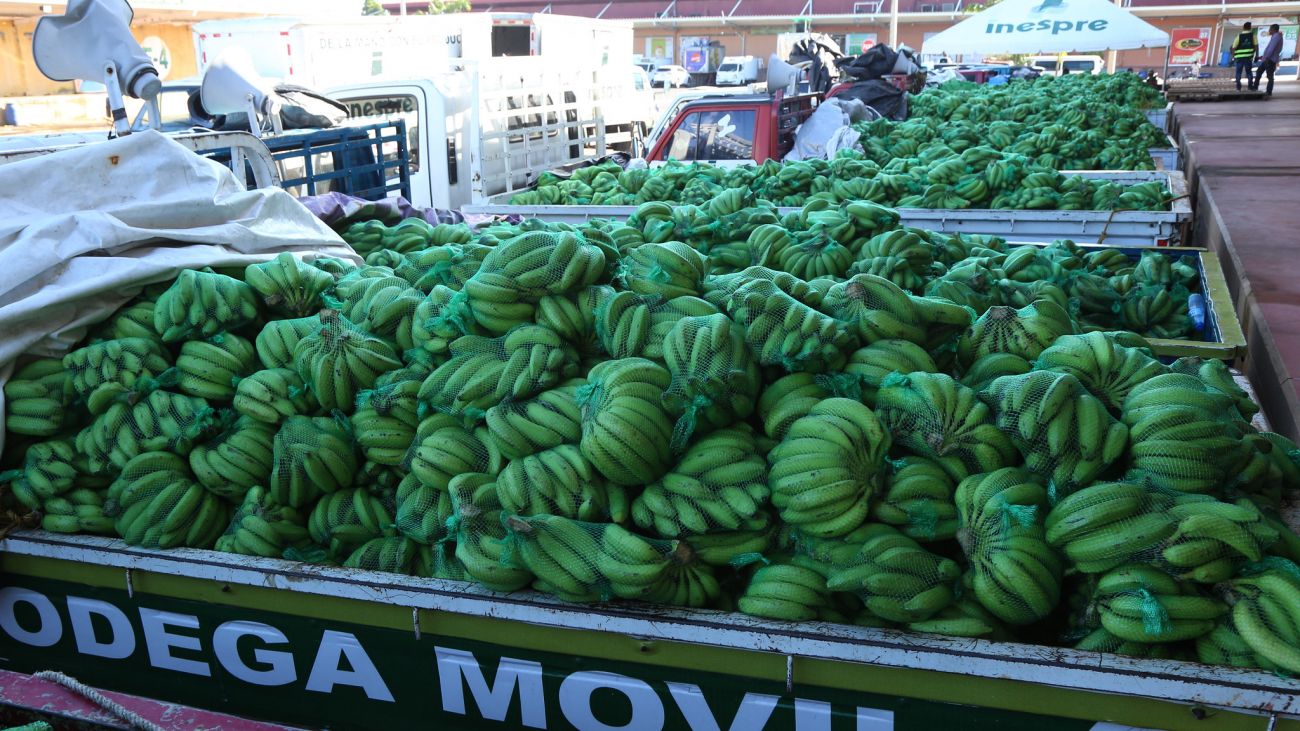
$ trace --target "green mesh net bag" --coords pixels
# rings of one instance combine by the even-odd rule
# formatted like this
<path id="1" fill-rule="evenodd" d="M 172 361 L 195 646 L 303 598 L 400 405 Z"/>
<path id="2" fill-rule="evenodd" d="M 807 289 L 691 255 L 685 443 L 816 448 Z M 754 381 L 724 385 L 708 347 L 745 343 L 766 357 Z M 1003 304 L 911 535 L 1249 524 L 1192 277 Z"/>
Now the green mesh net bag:
<path id="1" fill-rule="evenodd" d="M 1040 354 L 1034 368 L 1073 375 L 1093 396 L 1098 398 L 1113 414 L 1117 414 L 1129 392 L 1139 384 L 1168 371 L 1166 367 L 1141 349 L 1120 345 L 1110 333 L 1094 332 L 1088 334 L 1063 336 Z"/>
<path id="2" fill-rule="evenodd" d="M 433 545 L 450 537 L 448 523 L 454 511 L 450 491 L 424 485 L 414 475 L 408 474 L 396 488 L 396 528 L 400 534 L 422 545 Z"/>
<path id="3" fill-rule="evenodd" d="M 853 353 L 844 368 L 844 373 L 854 377 L 860 384 L 861 398 L 868 406 L 875 407 L 878 390 L 893 373 L 906 374 L 916 372 L 938 373 L 939 368 L 931 356 L 920 346 L 906 340 L 888 339 L 875 341 Z"/>
<path id="4" fill-rule="evenodd" d="M 356 448 L 346 420 L 324 417 L 291 416 L 286 419 L 275 435 L 273 442 L 273 465 L 267 485 L 271 498 L 279 504 L 303 510 L 324 495 L 335 492 L 352 484 L 358 465 Z"/>
<path id="5" fill-rule="evenodd" d="M 667 539 L 716 532 L 751 532 L 763 530 L 771 522 L 765 510 L 770 501 L 767 464 L 756 444 L 753 432 L 746 425 L 719 430 L 698 438 L 685 452 L 677 464 L 659 480 L 650 484 L 631 504 L 631 516 L 636 525 Z"/>
<path id="6" fill-rule="evenodd" d="M 610 487 L 575 444 L 563 444 L 509 462 L 496 478 L 497 497 L 502 509 L 513 515 L 556 515 L 589 522 L 597 522 L 615 518 L 626 518 L 628 507 L 624 491 L 618 486 Z"/>
<path id="7" fill-rule="evenodd" d="M 115 518 L 115 530 L 127 544 L 153 548 L 169 548 L 178 547 L 209 548 L 225 530 L 230 520 L 230 505 L 205 489 L 193 479 L 183 458 L 167 452 L 145 452 L 135 456 L 126 463 L 116 481 L 109 488 L 103 514 Z"/>
<path id="8" fill-rule="evenodd" d="M 1053 498 L 1058 499 L 1083 486 L 1090 484 L 1123 456 L 1128 443 L 1129 429 L 1110 416 L 1102 402 L 1090 394 L 1073 375 L 1044 371 L 1034 371 L 1021 376 L 1005 376 L 994 381 L 980 395 L 994 410 L 996 423 L 1025 458 L 1026 466 L 1047 481 Z"/>
<path id="9" fill-rule="evenodd" d="M 71 388 L 76 397 L 82 400 L 88 399 L 101 387 L 112 385 L 130 389 L 142 380 L 154 378 L 165 371 L 171 364 L 170 355 L 159 342 L 146 338 L 133 337 L 99 342 L 72 351 L 63 357 L 62 366 L 67 372 Z M 6 396 L 11 390 L 6 386 Z"/>
<path id="10" fill-rule="evenodd" d="M 756 227 L 747 240 L 754 262 L 789 273 L 802 279 L 809 279 L 821 276 L 843 276 L 854 262 L 854 253 L 836 238 L 836 229 L 852 230 L 852 222 L 837 211 L 819 213 L 839 217 L 839 221 L 805 230 L 789 230 L 778 224 L 766 224 Z"/>
<path id="11" fill-rule="evenodd" d="M 1245 436 L 1244 441 L 1248 456 L 1246 461 L 1226 488 L 1225 494 L 1231 496 L 1245 495 L 1258 505 L 1279 509 L 1286 503 L 1300 483 L 1300 450 L 1295 443 L 1283 436 L 1272 432 L 1262 432 Z"/>
<path id="12" fill-rule="evenodd" d="M 218 551 L 271 558 L 281 558 L 289 548 L 306 549 L 311 540 L 307 527 L 307 517 L 296 509 L 276 504 L 263 487 L 253 487 L 245 493 L 226 530 L 216 541 L 214 548 Z"/>
<path id="13" fill-rule="evenodd" d="M 1170 289 L 1160 286 L 1136 286 L 1125 293 L 1121 302 L 1119 322 L 1124 328 L 1148 337 L 1180 339 L 1193 332 L 1195 328 L 1188 309 L 1189 290 L 1180 285 Z"/>
<path id="14" fill-rule="evenodd" d="M 453 477 L 462 472 L 482 472 L 488 470 L 490 453 L 477 432 L 468 428 L 457 418 L 447 414 L 435 413 L 422 420 L 418 427 L 409 452 L 402 465 L 419 479 L 422 484 L 438 490 L 445 490 Z"/>
<path id="15" fill-rule="evenodd" d="M 699 560 L 691 551 L 687 543 L 679 542 L 669 556 L 668 568 L 657 582 L 637 598 L 651 603 L 696 608 L 716 607 L 721 599 L 724 590 L 712 566 Z"/>
<path id="16" fill-rule="evenodd" d="M 580 602 L 600 601 L 615 597 L 630 599 L 643 598 L 658 588 L 670 566 L 679 542 L 646 539 L 613 523 L 590 523 L 553 515 L 538 515 L 529 517 L 510 516 L 506 521 L 511 563 L 525 568 L 534 575 L 533 588 L 569 601 Z"/>
<path id="17" fill-rule="evenodd" d="M 605 255 L 601 248 L 589 243 L 580 234 L 568 232 L 530 231 L 501 242 L 485 258 L 480 269 L 465 283 L 464 288 L 472 303 L 489 302 L 508 304 L 520 302 L 534 302 L 546 295 L 572 293 L 597 282 L 605 273 Z"/>
<path id="18" fill-rule="evenodd" d="M 198 445 L 188 454 L 188 465 L 198 481 L 207 489 L 228 500 L 239 501 L 253 486 L 266 486 L 274 464 L 273 444 L 277 431 L 276 426 L 243 415 L 231 421 L 212 439 Z"/>
<path id="19" fill-rule="evenodd" d="M 642 357 L 658 361 L 664 359 L 664 343 L 668 334 L 682 319 L 712 315 L 718 312 L 718 308 L 706 301 L 692 296 L 681 296 L 668 301 L 656 296 L 642 296 L 629 291 L 616 292 L 609 290 L 602 293 L 596 305 L 594 327 L 601 349 L 614 358 Z"/>
<path id="20" fill-rule="evenodd" d="M 293 367 L 309 386 L 323 408 L 330 410 L 337 409 L 349 414 L 353 410 L 357 393 L 371 387 L 380 374 L 398 368 L 401 364 L 396 354 L 388 343 L 362 330 L 334 310 L 326 309 L 319 314 L 320 324 L 318 328 L 298 341 L 293 350 Z"/>
<path id="21" fill-rule="evenodd" d="M 404 536 L 392 536 L 369 539 L 350 554 L 343 562 L 342 567 L 371 571 L 412 575 L 419 550 L 419 544 Z"/>
<path id="22" fill-rule="evenodd" d="M 257 369 L 257 360 L 254 344 L 245 338 L 229 333 L 223 333 L 206 340 L 190 340 L 183 343 L 176 361 L 176 390 L 188 395 L 200 397 L 211 402 L 231 401 L 236 393 L 238 380 Z"/>
<path id="23" fill-rule="evenodd" d="M 969 477 L 958 486 L 955 496 L 961 523 L 958 538 L 969 565 L 967 581 L 977 601 L 1000 620 L 1012 625 L 1025 625 L 1044 619 L 1055 609 L 1060 599 L 1063 564 L 1056 551 L 1046 540 L 1043 523 L 1047 510 L 1047 492 L 1037 477 L 1027 470 L 1012 467 Z"/>
<path id="24" fill-rule="evenodd" d="M 664 403 L 677 418 L 672 445 L 675 451 L 681 451 L 693 434 L 723 427 L 749 416 L 753 411 L 762 382 L 758 367 L 746 345 L 743 332 L 725 315 L 718 314 L 705 317 L 686 318 L 678 322 L 663 341 L 664 358 L 673 379 L 664 397 Z"/>
<path id="25" fill-rule="evenodd" d="M 1197 660 L 1205 664 L 1251 669 L 1256 668 L 1266 669 L 1272 672 L 1281 672 L 1279 666 L 1261 658 L 1234 628 L 1232 618 L 1230 614 L 1221 618 L 1210 631 L 1198 637 L 1195 641 Z"/>
<path id="26" fill-rule="evenodd" d="M 448 357 L 451 343 L 465 335 L 483 336 L 488 332 L 480 327 L 470 312 L 467 296 L 442 285 L 437 285 L 431 289 L 427 296 L 419 302 L 411 318 L 410 333 L 405 339 L 411 348 L 417 348 L 428 353 L 439 363 Z"/>
<path id="27" fill-rule="evenodd" d="M 451 243 L 408 253 L 405 264 L 398 264 L 395 268 L 396 273 L 406 278 L 418 289 L 427 292 L 440 285 L 459 291 L 463 288 L 466 282 L 478 272 L 484 260 L 494 247 L 475 243 Z"/>
<path id="28" fill-rule="evenodd" d="M 322 324 L 318 316 L 268 321 L 261 329 L 255 339 L 255 348 L 260 362 L 266 369 L 293 368 L 293 361 L 294 350 L 300 340 L 314 332 Z"/>
<path id="29" fill-rule="evenodd" d="M 366 490 L 357 488 L 346 488 L 325 495 L 315 505 L 308 517 L 307 525 L 309 534 L 314 543 L 326 549 L 328 555 L 338 561 L 343 561 L 362 545 L 373 538 L 397 536 L 392 507 Z"/>
<path id="30" fill-rule="evenodd" d="M 857 378 L 845 373 L 814 374 L 810 373 L 791 373 L 783 376 L 771 383 L 762 392 L 757 403 L 757 413 L 767 437 L 778 441 L 783 438 L 790 425 L 807 414 L 821 400 L 834 396 L 856 400 L 862 400 L 861 384 Z"/>
<path id="31" fill-rule="evenodd" d="M 40 509 L 43 503 L 75 488 L 80 472 L 89 471 L 89 464 L 84 461 L 83 454 L 70 439 L 40 441 L 32 445 L 24 452 L 22 467 L 0 474 L 0 483 L 8 482 L 13 495 L 24 506 L 32 510 Z"/>
<path id="32" fill-rule="evenodd" d="M 749 578 L 743 593 L 737 601 L 737 609 L 747 615 L 786 621 L 805 621 L 818 619 L 820 611 L 832 605 L 832 592 L 827 586 L 827 578 L 814 561 L 804 556 L 774 556 L 757 567 Z"/>
<path id="33" fill-rule="evenodd" d="M 1222 360 L 1213 358 L 1207 359 L 1194 356 L 1188 356 L 1177 359 L 1169 365 L 1169 371 L 1197 376 L 1205 385 L 1231 396 L 1242 419 L 1249 420 L 1259 411 L 1259 407 L 1250 396 L 1237 382 L 1229 366 Z"/>
<path id="34" fill-rule="evenodd" d="M 705 281 L 703 298 L 718 307 L 725 307 L 729 298 L 744 285 L 760 280 L 772 283 L 781 291 L 798 301 L 812 307 L 817 307 L 822 303 L 825 293 L 799 278 L 787 273 L 761 266 L 752 266 L 736 273 L 708 276 Z"/>
<path id="35" fill-rule="evenodd" d="M 315 415 L 321 410 L 318 401 L 301 376 L 290 368 L 270 368 L 257 371 L 237 381 L 232 404 L 234 410 L 240 414 L 267 424 L 279 424 L 286 418 L 297 415 Z"/>
<path id="36" fill-rule="evenodd" d="M 1066 310 L 1049 300 L 1038 300 L 1018 309 L 1001 306 L 991 307 L 972 324 L 958 341 L 957 359 L 964 367 L 968 367 L 981 357 L 991 353 L 1011 353 L 1032 361 L 1060 337 L 1074 332 L 1074 325 Z"/>
<path id="37" fill-rule="evenodd" d="M 870 502 L 885 477 L 885 459 L 891 443 L 889 432 L 867 406 L 849 399 L 831 398 L 820 402 L 791 426 L 782 440 L 768 455 L 773 504 L 785 522 L 812 536 L 842 536 L 856 529 L 866 520 Z"/>
<path id="38" fill-rule="evenodd" d="M 499 338 L 464 336 L 451 343 L 449 360 L 436 368 L 422 384 L 418 396 L 421 401 L 436 410 L 478 418 L 487 409 L 507 399 L 526 399 L 563 382 L 577 374 L 577 353 L 553 331 L 537 325 L 524 325 Z"/>
<path id="39" fill-rule="evenodd" d="M 114 472 L 121 469 L 131 458 L 143 452 L 166 451 L 184 456 L 200 441 L 209 436 L 218 425 L 216 413 L 204 400 L 157 389 L 134 403 L 115 402 L 87 427 L 77 434 L 75 444 L 78 452 L 86 457 L 91 472 L 98 473 Z"/>
<path id="40" fill-rule="evenodd" d="M 661 477 L 672 466 L 671 447 L 673 420 L 663 403 L 664 394 L 670 386 L 671 376 L 666 368 L 641 357 L 605 361 L 592 368 L 588 375 L 588 383 L 578 389 L 577 400 L 582 412 L 581 453 L 605 478 L 617 485 L 646 485 Z"/>
<path id="41" fill-rule="evenodd" d="M 867 610 L 877 617 L 894 622 L 918 622 L 929 618 L 955 601 L 960 569 L 954 561 L 929 552 L 914 541 L 888 526 L 868 523 L 854 538 L 858 546 L 857 552 L 845 561 L 834 564 L 827 578 L 827 587 L 833 592 L 849 592 L 859 596 Z"/>
<path id="42" fill-rule="evenodd" d="M 771 281 L 754 280 L 741 286 L 727 300 L 726 313 L 744 329 L 746 342 L 760 365 L 780 366 L 789 371 L 822 372 L 839 369 L 845 361 L 845 354 L 854 348 L 856 338 L 841 321 L 826 315 L 787 294 Z"/>
<path id="43" fill-rule="evenodd" d="M 752 530 L 720 531 L 688 536 L 683 539 L 691 548 L 693 554 L 699 561 L 718 568 L 736 567 L 748 563 L 748 559 L 754 556 L 765 554 L 776 542 L 778 524 L 771 516 L 769 511 L 763 511 L 755 516 L 756 521 L 762 521 L 760 526 Z"/>
<path id="44" fill-rule="evenodd" d="M 1057 501 L 1045 519 L 1045 536 L 1049 543 L 1060 551 L 1075 570 L 1085 573 L 1102 573 L 1125 563 L 1153 557 L 1161 544 L 1175 532 L 1178 520 L 1167 512 L 1174 504 L 1174 493 L 1152 489 L 1143 484 L 1131 482 L 1101 482 L 1081 489 Z"/>
<path id="45" fill-rule="evenodd" d="M 1300 674 L 1300 622 L 1296 621 L 1295 608 L 1300 600 L 1300 571 L 1294 563 L 1281 559 L 1271 559 L 1247 570 L 1231 582 L 1228 597 L 1232 604 L 1230 618 L 1232 630 L 1252 652 L 1262 667 L 1291 675 Z"/>
<path id="46" fill-rule="evenodd" d="M 146 298 L 143 292 L 140 297 L 128 302 L 95 330 L 91 338 L 91 342 L 129 338 L 145 338 L 162 345 L 163 340 L 154 327 L 155 300 Z"/>
<path id="47" fill-rule="evenodd" d="M 690 246 L 676 240 L 662 243 L 647 243 L 633 248 L 624 255 L 620 263 L 620 278 L 627 289 L 640 295 L 659 296 L 666 300 L 681 296 L 698 296 L 702 291 L 702 283 L 708 268 L 706 256 Z"/>
<path id="48" fill-rule="evenodd" d="M 933 459 L 956 481 L 975 473 L 991 471 L 1018 463 L 1019 459 L 1014 445 L 996 425 L 993 413 L 978 397 L 976 393 L 947 375 L 916 372 L 905 375 L 894 374 L 884 379 L 876 396 L 876 412 L 894 442 L 917 455 Z"/>
<path id="49" fill-rule="evenodd" d="M 335 292 L 341 299 L 341 313 L 348 319 L 364 330 L 381 338 L 394 339 L 400 349 L 408 349 L 414 345 L 410 336 L 417 309 L 426 296 L 424 292 L 409 285 L 404 279 L 394 275 L 374 278 L 341 279 Z"/>
<path id="50" fill-rule="evenodd" d="M 1128 642 L 1154 644 L 1178 642 L 1195 639 L 1212 631 L 1218 618 L 1226 614 L 1228 608 L 1220 599 L 1207 595 L 1194 585 L 1179 581 L 1158 568 L 1142 564 L 1125 564 L 1109 571 L 1098 578 L 1090 610 L 1100 625 L 1113 636 Z"/>
<path id="51" fill-rule="evenodd" d="M 84 533 L 108 536 L 116 536 L 115 520 L 103 513 L 107 502 L 107 491 L 99 482 L 91 485 L 76 487 L 56 497 L 45 499 L 39 505 L 41 514 L 40 528 L 55 533 L 73 534 Z"/>
<path id="52" fill-rule="evenodd" d="M 1129 428 L 1131 465 L 1146 479 L 1161 487 L 1184 492 L 1203 493 L 1217 490 L 1224 486 L 1249 457 L 1248 448 L 1242 438 L 1250 426 L 1241 419 L 1232 397 L 1204 384 L 1198 377 L 1177 373 L 1165 373 L 1154 377 L 1132 388 L 1124 400 L 1121 419 Z"/>
<path id="53" fill-rule="evenodd" d="M 28 436 L 45 437 L 55 436 L 63 430 L 66 424 L 72 424 L 67 411 L 74 398 L 72 379 L 59 359 L 38 359 L 18 368 L 3 387 L 5 406 L 5 429 L 10 433 Z"/>
<path id="54" fill-rule="evenodd" d="M 579 354 L 585 357 L 599 355 L 603 351 L 596 330 L 596 314 L 599 303 L 614 290 L 603 286 L 591 286 L 571 295 L 549 295 L 538 300 L 535 318 L 537 323 L 554 331 L 578 350 Z"/>
<path id="55" fill-rule="evenodd" d="M 872 506 L 871 516 L 874 520 L 892 526 L 907 536 L 921 542 L 949 540 L 957 536 L 958 512 L 953 497 L 956 485 L 951 477 L 936 461 L 922 457 L 908 456 L 892 464 L 892 470 L 878 501 Z"/>
<path id="56" fill-rule="evenodd" d="M 545 391 L 530 399 L 519 401 L 506 401 L 487 410 L 485 416 L 488 439 L 506 459 L 516 459 L 566 444 L 577 444 L 581 438 L 582 415 L 577 400 L 577 390 L 586 384 L 586 379 L 572 379 L 555 388 Z"/>
<path id="57" fill-rule="evenodd" d="M 154 327 L 165 342 L 175 342 L 192 338 L 208 338 L 221 332 L 237 329 L 255 320 L 259 314 L 257 292 L 247 284 L 237 279 L 207 270 L 199 271 L 186 269 L 180 272 L 173 284 L 158 298 L 154 310 Z"/>
<path id="58" fill-rule="evenodd" d="M 322 296 L 332 290 L 336 281 L 331 275 L 304 262 L 289 252 L 283 252 L 267 263 L 249 265 L 244 272 L 244 280 L 260 297 L 262 302 L 270 312 L 287 317 L 304 317 L 320 309 L 323 305 Z"/>
<path id="59" fill-rule="evenodd" d="M 1264 560 L 1268 550 L 1280 539 L 1280 533 L 1249 499 L 1240 499 L 1233 503 L 1222 502 L 1208 496 L 1181 493 L 1175 497 L 1166 515 L 1177 522 L 1172 533 L 1160 544 L 1155 563 L 1180 578 L 1203 584 L 1214 584 L 1228 579 L 1240 566 Z"/>
<path id="60" fill-rule="evenodd" d="M 365 458 L 379 464 L 394 466 L 401 465 L 414 439 L 420 421 L 418 393 L 422 382 L 418 380 L 405 380 L 360 392 L 357 396 L 357 407 L 350 418 L 352 433 Z"/>
<path id="61" fill-rule="evenodd" d="M 1018 355 L 1007 353 L 990 353 L 975 360 L 961 375 L 960 382 L 964 385 L 978 392 L 983 390 L 996 379 L 1005 375 L 1022 375 L 1031 371 L 1035 367 L 1029 361 Z"/>
<path id="62" fill-rule="evenodd" d="M 463 567 L 467 578 L 495 591 L 510 592 L 524 588 L 532 582 L 533 576 L 524 566 L 512 564 L 513 553 L 512 544 L 507 542 L 508 533 L 505 526 L 505 516 L 498 501 L 494 476 L 483 473 L 462 473 L 452 479 L 448 489 L 453 505 L 453 516 L 449 522 L 449 530 L 455 541 L 455 556 Z"/>

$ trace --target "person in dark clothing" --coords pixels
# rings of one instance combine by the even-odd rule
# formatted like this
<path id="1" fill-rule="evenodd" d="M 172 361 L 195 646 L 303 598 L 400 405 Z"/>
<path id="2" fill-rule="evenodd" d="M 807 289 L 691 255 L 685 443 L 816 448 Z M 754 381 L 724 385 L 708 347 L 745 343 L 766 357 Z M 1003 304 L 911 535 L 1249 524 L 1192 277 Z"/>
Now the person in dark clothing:
<path id="1" fill-rule="evenodd" d="M 1247 83 L 1250 89 L 1255 89 L 1255 82 L 1252 76 L 1252 69 L 1258 53 L 1254 32 L 1251 23 L 1247 21 L 1238 37 L 1234 41 L 1231 48 L 1235 67 L 1235 82 L 1237 90 L 1241 90 L 1241 80 L 1244 71 Z"/>
<path id="2" fill-rule="evenodd" d="M 1265 95 L 1271 97 L 1274 85 L 1274 75 L 1280 60 L 1283 38 L 1278 24 L 1272 24 L 1269 28 L 1269 39 L 1260 57 L 1259 65 L 1257 70 L 1252 88 L 1257 90 L 1266 73 L 1268 80 Z"/>

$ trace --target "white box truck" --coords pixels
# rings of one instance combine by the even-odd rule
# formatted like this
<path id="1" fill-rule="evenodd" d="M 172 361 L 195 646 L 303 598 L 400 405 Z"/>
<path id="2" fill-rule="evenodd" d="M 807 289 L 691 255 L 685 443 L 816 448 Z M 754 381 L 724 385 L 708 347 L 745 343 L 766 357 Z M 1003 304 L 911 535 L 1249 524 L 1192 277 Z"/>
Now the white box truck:
<path id="1" fill-rule="evenodd" d="M 759 81 L 762 66 L 760 60 L 754 56 L 728 56 L 723 58 L 716 75 L 716 85 L 721 86 L 741 86 Z"/>

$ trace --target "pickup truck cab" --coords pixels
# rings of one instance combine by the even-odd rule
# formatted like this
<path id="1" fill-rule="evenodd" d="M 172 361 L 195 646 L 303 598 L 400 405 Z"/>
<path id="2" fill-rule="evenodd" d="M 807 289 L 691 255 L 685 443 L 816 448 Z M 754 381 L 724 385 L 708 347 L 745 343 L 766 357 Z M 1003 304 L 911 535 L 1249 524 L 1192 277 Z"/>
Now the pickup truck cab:
<path id="1" fill-rule="evenodd" d="M 796 128 L 812 114 L 821 99 L 821 94 L 801 94 L 786 97 L 780 92 L 774 95 L 754 94 L 723 96 L 714 95 L 682 98 L 664 115 L 648 142 L 647 161 L 652 165 L 670 161 L 707 161 L 726 166 L 762 162 L 768 159 L 780 160 L 793 148 Z"/>

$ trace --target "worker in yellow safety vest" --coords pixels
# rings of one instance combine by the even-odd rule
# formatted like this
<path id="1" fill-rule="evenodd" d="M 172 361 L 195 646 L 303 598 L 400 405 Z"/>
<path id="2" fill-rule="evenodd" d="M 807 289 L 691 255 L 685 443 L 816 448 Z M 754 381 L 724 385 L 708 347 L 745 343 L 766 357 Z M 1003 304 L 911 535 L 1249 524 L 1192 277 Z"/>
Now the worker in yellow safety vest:
<path id="1" fill-rule="evenodd" d="M 1240 91 L 1243 70 L 1245 73 L 1248 87 L 1254 90 L 1255 86 L 1252 71 L 1258 52 L 1255 34 L 1251 23 L 1247 21 L 1238 37 L 1234 41 L 1231 48 L 1235 67 L 1235 79 L 1236 89 Z"/>

